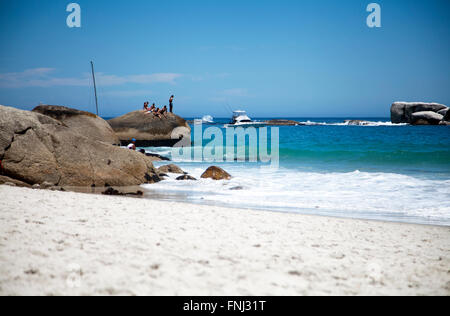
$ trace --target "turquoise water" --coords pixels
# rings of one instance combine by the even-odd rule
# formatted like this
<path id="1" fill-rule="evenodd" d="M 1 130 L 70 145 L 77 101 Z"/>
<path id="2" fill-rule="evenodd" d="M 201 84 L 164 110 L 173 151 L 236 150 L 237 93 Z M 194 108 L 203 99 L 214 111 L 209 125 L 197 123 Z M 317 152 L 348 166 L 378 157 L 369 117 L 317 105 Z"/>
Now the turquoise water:
<path id="1" fill-rule="evenodd" d="M 176 163 L 198 179 L 209 165 L 219 165 L 232 174 L 234 179 L 224 182 L 215 182 L 210 180 L 190 181 L 176 181 L 174 176 L 158 184 L 146 186 L 150 196 L 162 199 L 275 211 L 332 216 L 443 225 L 450 226 L 450 128 L 443 126 L 414 126 L 389 124 L 387 118 L 367 119 L 376 122 L 369 126 L 349 126 L 342 124 L 343 119 L 312 119 L 298 118 L 293 120 L 309 123 L 307 126 L 279 127 L 280 164 L 278 169 L 267 168 L 267 164 L 238 161 L 234 163 L 193 161 L 180 160 Z M 147 148 L 147 150 L 171 156 L 171 148 Z M 215 126 L 226 132 L 224 125 L 228 119 L 217 120 Z M 210 125 L 203 125 L 204 130 Z"/>
<path id="2" fill-rule="evenodd" d="M 349 171 L 356 170 L 372 172 L 392 172 L 410 174 L 429 174 L 433 177 L 441 176 L 448 177 L 450 173 L 450 131 L 449 127 L 423 126 L 306 126 L 286 127 L 280 129 L 280 160 L 282 165 L 292 168 L 307 166 L 316 169 L 332 171 Z"/>

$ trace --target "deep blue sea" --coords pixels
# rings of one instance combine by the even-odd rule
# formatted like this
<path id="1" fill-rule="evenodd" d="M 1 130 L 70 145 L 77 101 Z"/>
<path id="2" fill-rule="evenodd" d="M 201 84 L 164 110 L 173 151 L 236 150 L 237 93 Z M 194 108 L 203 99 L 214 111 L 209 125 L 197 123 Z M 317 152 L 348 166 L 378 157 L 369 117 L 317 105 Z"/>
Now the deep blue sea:
<path id="1" fill-rule="evenodd" d="M 148 197 L 160 199 L 273 211 L 355 218 L 443 225 L 450 226 L 450 128 L 445 126 L 415 126 L 391 124 L 388 118 L 358 118 L 374 122 L 369 126 L 351 126 L 344 124 L 342 118 L 292 118 L 309 125 L 305 126 L 279 127 L 279 168 L 269 168 L 267 163 L 242 161 L 230 162 L 213 162 L 180 160 L 174 162 L 198 179 L 207 166 L 218 165 L 233 175 L 233 180 L 224 182 L 208 180 L 190 181 L 176 181 L 174 176 L 160 183 L 146 186 Z M 229 119 L 215 119 L 215 125 L 202 125 L 203 131 L 210 126 L 218 128 L 225 134 L 227 129 L 224 124 L 229 123 Z M 171 148 L 145 148 L 151 152 L 155 152 L 171 157 Z M 201 146 L 208 146 L 207 140 Z"/>

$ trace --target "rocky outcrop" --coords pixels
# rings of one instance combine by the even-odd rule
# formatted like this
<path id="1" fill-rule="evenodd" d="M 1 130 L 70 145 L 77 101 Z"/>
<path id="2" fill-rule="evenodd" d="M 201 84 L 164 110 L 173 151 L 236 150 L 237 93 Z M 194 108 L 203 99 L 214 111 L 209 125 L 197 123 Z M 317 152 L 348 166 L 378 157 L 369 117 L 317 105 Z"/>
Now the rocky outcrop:
<path id="1" fill-rule="evenodd" d="M 344 123 L 350 126 L 367 126 L 371 124 L 372 124 L 372 122 L 359 120 L 345 120 Z"/>
<path id="2" fill-rule="evenodd" d="M 173 164 L 168 165 L 162 166 L 156 170 L 160 174 L 170 173 L 177 174 L 187 174 L 182 169 L 177 166 Z"/>
<path id="3" fill-rule="evenodd" d="M 264 123 L 271 126 L 296 126 L 301 125 L 303 124 L 297 121 L 281 119 L 274 119 L 264 122 Z"/>
<path id="4" fill-rule="evenodd" d="M 447 108 L 445 105 L 434 103 L 407 102 L 394 102 L 391 107 L 391 119 L 392 123 L 406 123 L 413 124 L 413 113 L 422 112 L 434 112 L 436 113 Z"/>
<path id="5" fill-rule="evenodd" d="M 83 136 L 60 121 L 36 112 L 23 111 L 8 107 L 0 106 L 0 158 L 3 175 L 23 182 L 30 185 L 48 183 L 57 186 L 103 186 L 107 185 L 124 186 L 137 185 L 156 182 L 160 180 L 152 163 L 152 159 L 140 153 L 115 146 Z"/>
<path id="6" fill-rule="evenodd" d="M 44 105 L 40 105 L 33 110 L 33 111 L 50 117 L 59 121 L 72 130 L 72 131 L 96 141 L 100 141 L 115 145 L 120 145 L 120 141 L 119 139 L 111 127 L 106 121 L 94 114 L 62 106 Z"/>
<path id="7" fill-rule="evenodd" d="M 190 139 L 190 135 L 191 129 L 184 119 L 171 113 L 166 113 L 163 117 L 159 118 L 150 113 L 146 113 L 142 110 L 132 112 L 108 121 L 111 126 L 121 141 L 124 146 L 133 138 L 137 140 L 136 145 L 140 147 L 159 146 L 172 146 L 177 143 L 180 139 Z"/>
<path id="8" fill-rule="evenodd" d="M 421 112 L 416 112 L 411 115 L 411 124 L 416 125 L 439 125 L 439 123 L 443 120 L 443 116 L 435 112 L 429 111 L 423 111 Z"/>
<path id="9" fill-rule="evenodd" d="M 394 123 L 398 124 L 401 123 L 406 123 L 408 122 L 405 114 L 405 105 L 404 103 L 396 102 L 392 104 L 391 109 L 391 122 Z"/>
<path id="10" fill-rule="evenodd" d="M 205 179 L 208 178 L 215 180 L 229 180 L 232 178 L 230 174 L 227 173 L 227 172 L 220 168 L 215 166 L 210 166 L 201 176 L 201 178 Z"/>

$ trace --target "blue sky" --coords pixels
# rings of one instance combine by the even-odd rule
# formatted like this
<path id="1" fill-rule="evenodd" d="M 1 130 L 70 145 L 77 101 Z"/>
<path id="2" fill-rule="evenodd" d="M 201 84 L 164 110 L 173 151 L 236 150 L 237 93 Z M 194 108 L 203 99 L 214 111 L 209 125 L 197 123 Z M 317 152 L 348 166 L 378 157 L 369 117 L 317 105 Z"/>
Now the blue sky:
<path id="1" fill-rule="evenodd" d="M 175 94 L 175 111 L 182 116 L 193 117 L 209 114 L 218 117 L 229 117 L 229 109 L 245 109 L 255 117 L 388 117 L 392 101 L 428 101 L 450 104 L 450 0 L 400 0 L 378 1 L 382 9 L 382 27 L 370 29 L 366 24 L 366 6 L 373 1 L 347 0 L 268 1 L 262 0 L 195 0 L 173 1 L 131 0 L 125 1 L 75 0 L 81 7 L 81 28 L 68 28 L 66 6 L 72 1 L 52 0 L 0 0 L 0 103 L 30 110 L 40 103 L 64 105 L 94 112 L 95 108 L 89 61 L 94 60 L 98 81 L 100 115 L 115 116 L 140 108 L 145 100 L 164 106 L 171 94 Z"/>

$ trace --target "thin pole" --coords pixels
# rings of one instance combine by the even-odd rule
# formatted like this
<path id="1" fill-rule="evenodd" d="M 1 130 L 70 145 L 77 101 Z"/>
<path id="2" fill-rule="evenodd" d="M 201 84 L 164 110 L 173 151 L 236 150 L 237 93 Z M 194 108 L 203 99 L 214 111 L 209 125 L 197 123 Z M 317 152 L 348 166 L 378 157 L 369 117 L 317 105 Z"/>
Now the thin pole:
<path id="1" fill-rule="evenodd" d="M 92 60 L 91 62 L 91 66 L 93 79 L 94 87 L 95 96 L 96 106 L 96 112 L 97 116 L 99 115 L 98 106 L 98 101 L 97 94 L 96 83 L 94 69 L 94 65 Z"/>

